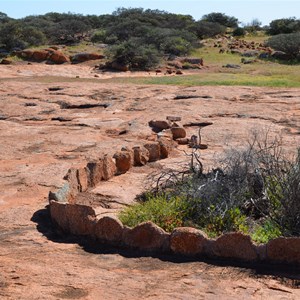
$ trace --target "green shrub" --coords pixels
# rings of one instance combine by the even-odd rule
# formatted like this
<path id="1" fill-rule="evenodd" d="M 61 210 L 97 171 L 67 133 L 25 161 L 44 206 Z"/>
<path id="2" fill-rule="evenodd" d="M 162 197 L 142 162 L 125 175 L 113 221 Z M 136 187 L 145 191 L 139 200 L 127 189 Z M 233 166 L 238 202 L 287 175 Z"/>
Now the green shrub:
<path id="1" fill-rule="evenodd" d="M 127 226 L 133 227 L 143 222 L 147 221 L 151 221 L 153 222 L 168 232 L 172 231 L 176 227 L 182 226 L 185 218 L 184 204 L 180 198 L 172 197 L 169 199 L 163 195 L 154 197 L 150 195 L 145 202 L 136 204 L 123 210 L 119 215 L 120 220 Z"/>
<path id="2" fill-rule="evenodd" d="M 225 15 L 227 14 L 214 12 L 203 16 L 202 19 L 204 21 L 210 22 L 217 23 L 226 27 L 230 27 L 234 28 L 238 26 L 238 19 L 234 17 L 229 16 Z"/>
<path id="3" fill-rule="evenodd" d="M 238 28 L 234 29 L 233 34 L 232 32 L 233 36 L 234 36 L 241 37 L 239 36 L 244 36 L 246 34 L 246 30 L 245 29 L 241 27 L 236 27 Z"/>
<path id="4" fill-rule="evenodd" d="M 95 32 L 94 33 L 91 38 L 91 42 L 95 43 L 100 42 L 105 42 L 106 34 L 105 30 L 98 30 Z"/>
<path id="5" fill-rule="evenodd" d="M 252 240 L 258 243 L 267 243 L 269 240 L 274 239 L 281 236 L 282 234 L 277 224 L 268 219 L 261 225 L 257 225 L 254 229 L 254 231 L 251 235 Z"/>
<path id="6" fill-rule="evenodd" d="M 201 20 L 203 21 L 200 21 L 196 22 L 195 26 L 195 30 L 198 37 L 199 38 L 201 39 L 213 37 L 219 34 L 224 34 L 226 31 L 226 27 L 218 23 L 205 21 Z"/>
<path id="7" fill-rule="evenodd" d="M 142 45 L 138 39 L 131 39 L 127 41 L 110 47 L 109 47 L 106 53 L 111 61 L 114 61 L 122 65 L 127 65 L 131 69 L 147 70 L 153 68 L 158 64 L 160 59 L 160 55 L 157 49 L 152 45 Z"/>
<path id="8" fill-rule="evenodd" d="M 267 41 L 266 45 L 276 50 L 285 52 L 286 54 L 291 56 L 291 58 L 299 58 L 300 50 L 300 32 L 296 33 L 286 34 L 280 34 L 272 37 Z"/>
<path id="9" fill-rule="evenodd" d="M 284 18 L 280 19 L 272 20 L 267 31 L 267 34 L 273 35 L 282 34 L 294 33 L 298 31 L 300 31 L 300 20 L 298 20 L 295 18 Z"/>

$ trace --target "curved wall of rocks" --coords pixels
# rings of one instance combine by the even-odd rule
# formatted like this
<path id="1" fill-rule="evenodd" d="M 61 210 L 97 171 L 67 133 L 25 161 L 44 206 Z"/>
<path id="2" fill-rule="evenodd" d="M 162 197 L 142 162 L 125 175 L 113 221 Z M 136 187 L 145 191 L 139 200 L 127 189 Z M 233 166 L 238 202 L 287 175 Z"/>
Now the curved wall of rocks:
<path id="1" fill-rule="evenodd" d="M 151 222 L 146 222 L 132 228 L 123 225 L 121 221 L 116 218 L 106 216 L 98 219 L 93 208 L 85 205 L 76 204 L 76 195 L 96 186 L 101 180 L 107 180 L 116 175 L 125 173 L 133 166 L 142 166 L 148 162 L 166 158 L 174 146 L 173 138 L 162 136 L 155 142 L 150 142 L 132 149 L 124 148 L 112 157 L 106 155 L 79 168 L 71 168 L 64 177 L 65 182 L 59 189 L 49 192 L 49 207 L 52 220 L 58 227 L 66 233 L 89 237 L 100 242 L 110 245 L 117 245 L 152 253 L 171 253 L 191 257 L 215 258 L 249 262 L 261 262 L 300 265 L 300 238 L 287 238 L 281 237 L 270 241 L 266 244 L 257 245 L 252 242 L 250 237 L 241 233 L 227 233 L 215 239 L 210 239 L 201 231 L 194 228 L 186 227 L 175 228 L 170 234 Z"/>

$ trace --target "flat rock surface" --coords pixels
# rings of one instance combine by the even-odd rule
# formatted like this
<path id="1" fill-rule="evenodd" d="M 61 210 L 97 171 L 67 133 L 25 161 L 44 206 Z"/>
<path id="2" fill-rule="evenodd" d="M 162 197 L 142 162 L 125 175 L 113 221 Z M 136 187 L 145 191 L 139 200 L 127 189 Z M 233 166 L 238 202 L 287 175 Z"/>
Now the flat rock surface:
<path id="1" fill-rule="evenodd" d="M 153 140 L 154 135 L 147 123 L 153 119 L 164 119 L 169 115 L 180 116 L 183 123 L 200 122 L 213 122 L 211 126 L 202 129 L 202 142 L 209 146 L 200 153 L 205 168 L 211 166 L 215 158 L 225 149 L 245 145 L 251 129 L 269 129 L 271 133 L 282 133 L 285 149 L 292 151 L 300 144 L 300 89 L 257 88 L 251 87 L 189 87 L 110 84 L 95 80 L 80 81 L 82 77 L 91 78 L 90 68 L 77 66 L 50 66 L 34 64 L 29 66 L 0 66 L 0 249 L 0 299 L 214 299 L 218 297 L 225 299 L 239 298 L 278 299 L 300 299 L 299 275 L 285 272 L 277 273 L 267 269 L 259 270 L 210 264 L 202 262 L 177 262 L 168 257 L 140 257 L 114 249 L 96 248 L 77 241 L 55 235 L 45 208 L 49 189 L 60 186 L 64 175 L 71 166 L 77 167 L 105 153 L 113 154 L 123 146 L 137 146 Z M 174 167 L 187 163 L 188 158 L 183 151 L 190 151 L 183 144 L 169 158 L 141 168 L 134 168 L 127 174 L 115 177 L 90 191 L 98 202 L 98 213 L 113 213 L 125 204 L 129 204 L 144 188 L 147 175 L 164 167 Z M 174 100 L 177 95 L 195 95 L 200 97 Z M 197 134 L 196 127 L 186 127 L 187 135 Z M 80 78 L 75 82 L 66 79 L 79 74 Z M 65 79 L 50 77 L 60 75 Z M 59 87 L 56 91 L 48 88 Z"/>

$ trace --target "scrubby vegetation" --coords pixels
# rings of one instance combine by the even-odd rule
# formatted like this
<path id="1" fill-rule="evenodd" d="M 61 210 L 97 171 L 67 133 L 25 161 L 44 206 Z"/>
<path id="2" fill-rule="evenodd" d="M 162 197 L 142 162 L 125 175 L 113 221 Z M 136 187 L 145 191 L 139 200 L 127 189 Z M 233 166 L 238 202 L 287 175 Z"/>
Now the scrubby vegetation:
<path id="1" fill-rule="evenodd" d="M 209 236 L 216 236 L 229 231 L 238 231 L 248 234 L 257 242 L 265 242 L 280 235 L 289 236 L 300 236 L 300 148 L 295 159 L 289 159 L 284 156 L 279 137 L 270 140 L 268 132 L 263 137 L 255 133 L 247 148 L 229 151 L 220 162 L 219 167 L 206 173 L 195 171 L 201 169 L 194 165 L 190 173 L 171 171 L 159 175 L 159 179 L 156 183 L 156 188 L 148 194 L 145 201 L 128 208 L 120 214 L 121 221 L 130 226 L 134 226 L 141 222 L 150 220 L 156 223 L 167 231 L 179 226 L 192 226 L 206 231 Z"/>
<path id="2" fill-rule="evenodd" d="M 299 58 L 300 54 L 300 32 L 295 33 L 285 34 L 280 34 L 272 37 L 268 40 L 266 44 L 272 48 L 276 50 L 284 52 L 288 57 L 291 61 L 293 59 L 295 60 Z"/>
<path id="3" fill-rule="evenodd" d="M 259 20 L 255 19 L 247 25 L 241 26 L 238 19 L 223 13 L 215 12 L 205 15 L 199 20 L 195 20 L 192 16 L 170 13 L 164 11 L 139 8 L 120 8 L 111 14 L 101 15 L 85 15 L 70 13 L 59 13 L 51 12 L 44 15 L 27 16 L 21 19 L 14 19 L 0 12 L 0 53 L 1 57 L 13 51 L 33 47 L 38 47 L 42 45 L 63 45 L 72 46 L 80 44 L 92 43 L 101 44 L 106 49 L 105 53 L 109 60 L 120 65 L 120 69 L 148 70 L 157 66 L 162 59 L 167 59 L 171 57 L 188 55 L 203 47 L 202 39 L 217 38 L 223 35 L 239 37 L 246 37 L 250 35 L 257 35 L 263 31 L 274 36 L 268 41 L 268 45 L 274 49 L 287 53 L 285 59 L 294 61 L 299 59 L 299 43 L 300 21 L 295 18 L 290 18 L 273 20 L 268 27 L 262 28 Z"/>

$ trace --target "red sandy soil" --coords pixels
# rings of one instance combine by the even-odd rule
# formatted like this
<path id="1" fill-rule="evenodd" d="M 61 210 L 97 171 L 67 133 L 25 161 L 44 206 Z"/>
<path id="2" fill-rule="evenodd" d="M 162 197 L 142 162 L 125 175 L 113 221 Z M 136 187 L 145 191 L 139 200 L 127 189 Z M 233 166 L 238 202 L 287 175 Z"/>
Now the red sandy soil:
<path id="1" fill-rule="evenodd" d="M 169 115 L 182 116 L 182 123 L 208 121 L 214 124 L 202 129 L 202 142 L 208 145 L 208 149 L 200 152 L 204 167 L 211 167 L 215 159 L 226 149 L 245 145 L 252 129 L 268 129 L 273 134 L 278 133 L 282 135 L 284 148 L 288 151 L 293 151 L 299 146 L 300 134 L 300 89 L 286 89 L 242 87 L 187 87 L 103 84 L 96 80 L 71 82 L 52 79 L 47 84 L 46 76 L 93 78 L 92 68 L 85 66 L 53 66 L 35 64 L 0 66 L 0 188 L 0 299 L 217 299 L 300 299 L 299 282 L 300 276 L 291 270 L 277 270 L 272 267 L 229 266 L 223 263 L 175 261 L 170 257 L 140 257 L 124 251 L 90 246 L 81 241 L 59 236 L 54 233 L 46 208 L 49 189 L 60 186 L 63 177 L 71 166 L 78 166 L 105 153 L 112 154 L 123 146 L 134 146 L 154 138 L 148 123 L 151 119 L 164 119 Z M 113 213 L 125 204 L 132 202 L 136 195 L 143 190 L 146 176 L 166 166 L 174 167 L 180 162 L 187 163 L 187 158 L 183 151 L 189 151 L 185 146 L 179 146 L 169 158 L 142 168 L 134 168 L 127 174 L 115 177 L 111 181 L 102 183 L 92 192 L 102 194 L 109 207 L 104 213 Z M 109 104 L 107 108 L 102 107 L 65 109 L 63 104 Z M 174 100 L 175 95 L 197 95 L 200 97 L 184 100 Z M 192 127 L 187 127 L 188 136 L 198 132 Z M 61 87 L 56 91 L 48 91 L 52 87 Z M 116 73 L 98 76 L 110 77 Z M 117 134 L 125 129 L 125 134 Z M 138 76 L 131 73 L 125 76 Z"/>

